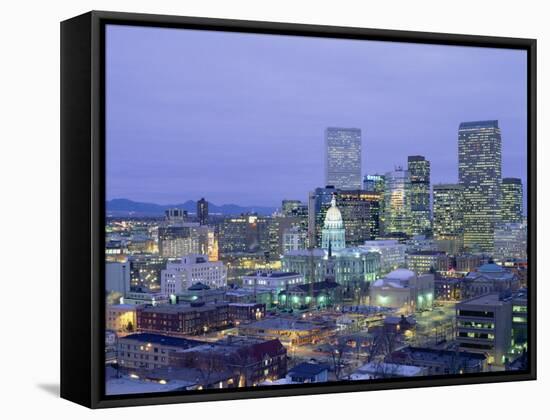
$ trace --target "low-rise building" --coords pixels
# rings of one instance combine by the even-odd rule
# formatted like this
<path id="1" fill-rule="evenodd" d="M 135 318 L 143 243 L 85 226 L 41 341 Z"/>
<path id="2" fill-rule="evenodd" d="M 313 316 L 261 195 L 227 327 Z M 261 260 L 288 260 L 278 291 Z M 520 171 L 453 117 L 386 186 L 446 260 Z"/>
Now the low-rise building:
<path id="1" fill-rule="evenodd" d="M 226 300 L 230 303 L 260 303 L 266 305 L 266 308 L 270 308 L 277 303 L 277 297 L 271 289 L 265 289 L 259 287 L 255 289 L 251 288 L 233 288 L 226 291 L 225 296 Z"/>
<path id="2" fill-rule="evenodd" d="M 371 362 L 362 366 L 353 372 L 350 376 L 350 380 L 367 380 L 387 378 L 409 377 L 424 376 L 428 370 L 427 368 L 419 366 L 381 362 Z"/>
<path id="3" fill-rule="evenodd" d="M 342 288 L 338 283 L 330 281 L 323 281 L 310 284 L 301 284 L 281 291 L 278 296 L 279 307 L 298 309 L 302 309 L 311 306 L 319 308 L 324 308 L 332 306 L 342 300 Z"/>
<path id="4" fill-rule="evenodd" d="M 458 301 L 462 299 L 462 286 L 463 282 L 462 278 L 450 277 L 436 275 L 434 281 L 434 286 L 435 300 L 446 301 Z"/>
<path id="5" fill-rule="evenodd" d="M 491 263 L 483 265 L 473 272 L 468 273 L 464 278 L 463 287 L 464 297 L 469 298 L 491 293 L 510 293 L 520 289 L 520 282 L 518 276 L 513 272 L 501 266 Z"/>
<path id="6" fill-rule="evenodd" d="M 285 346 L 309 344 L 315 343 L 329 335 L 330 329 L 325 325 L 297 319 L 293 318 L 282 318 L 266 318 L 253 323 L 239 326 L 239 334 L 244 336 L 253 337 L 264 339 L 277 339 L 282 342 Z"/>
<path id="7" fill-rule="evenodd" d="M 476 254 L 461 254 L 456 256 L 455 257 L 455 268 L 457 272 L 466 274 L 466 273 L 475 271 L 479 267 L 487 262 L 487 258 L 483 257 L 482 255 Z"/>
<path id="8" fill-rule="evenodd" d="M 142 308 L 137 311 L 137 324 L 139 332 L 144 332 L 175 335 L 195 335 L 222 328 L 227 327 L 229 323 L 228 303 L 219 303 L 217 304 L 203 304 L 198 306 L 190 305 L 166 305 Z"/>
<path id="9" fill-rule="evenodd" d="M 425 375 L 444 375 L 453 374 L 476 373 L 482 372 L 487 369 L 486 356 L 478 353 L 450 350 L 442 350 L 429 348 L 413 347 L 409 346 L 391 353 L 386 359 L 386 362 L 420 367 L 425 369 Z"/>
<path id="10" fill-rule="evenodd" d="M 294 383 L 320 383 L 328 381 L 328 376 L 329 366 L 325 364 L 321 364 L 304 362 L 299 364 L 295 366 L 288 372 L 287 377 Z"/>
<path id="11" fill-rule="evenodd" d="M 168 295 L 176 295 L 181 293 L 196 283 L 201 283 L 212 288 L 226 287 L 227 269 L 221 261 L 209 261 L 207 255 L 203 254 L 191 254 L 182 256 L 181 261 L 175 262 L 168 262 L 166 269 L 161 271 L 161 293 Z"/>
<path id="12" fill-rule="evenodd" d="M 119 338 L 117 360 L 120 368 L 133 369 L 150 370 L 170 366 L 170 359 L 169 355 L 174 352 L 203 344 L 198 341 L 156 334 L 138 333 Z"/>
<path id="13" fill-rule="evenodd" d="M 119 299 L 121 304 L 145 305 L 154 306 L 167 304 L 170 302 L 168 296 L 162 293 L 154 292 L 130 292 L 125 294 L 123 298 Z"/>
<path id="14" fill-rule="evenodd" d="M 212 288 L 205 284 L 199 282 L 194 284 L 185 290 L 175 295 L 175 302 L 171 303 L 217 303 L 225 301 L 226 297 L 226 290 L 223 288 Z"/>
<path id="15" fill-rule="evenodd" d="M 390 273 L 385 277 L 374 282 L 370 288 L 370 304 L 385 307 L 400 309 L 408 313 L 418 310 L 431 309 L 433 304 L 434 290 L 434 278 L 433 274 L 427 274 L 417 275 L 412 271 L 405 269 L 397 269 Z"/>
<path id="16" fill-rule="evenodd" d="M 380 254 L 380 267 L 382 274 L 387 273 L 398 268 L 404 267 L 406 262 L 406 252 L 407 246 L 401 243 L 397 240 L 370 240 L 361 245 L 360 247 L 369 252 L 374 252 Z"/>
<path id="17" fill-rule="evenodd" d="M 435 272 L 447 272 L 451 267 L 451 260 L 444 252 L 438 251 L 413 251 L 408 253 L 407 252 L 406 260 L 408 269 L 417 273 L 417 274 L 421 274 Z"/>
<path id="18" fill-rule="evenodd" d="M 266 270 L 260 270 L 242 277 L 242 285 L 246 288 L 255 288 L 270 289 L 277 293 L 289 287 L 305 283 L 304 276 L 296 272 L 289 272 Z"/>
<path id="19" fill-rule="evenodd" d="M 130 304 L 120 304 L 116 305 L 106 305 L 106 329 L 114 331 L 118 334 L 134 332 L 137 327 L 137 309 L 141 306 Z"/>
<path id="20" fill-rule="evenodd" d="M 230 322 L 237 323 L 246 322 L 259 320 L 265 317 L 266 305 L 261 303 L 230 303 L 228 306 L 228 314 Z"/>
<path id="21" fill-rule="evenodd" d="M 456 304 L 456 339 L 461 350 L 479 353 L 487 356 L 488 363 L 498 365 L 506 364 L 511 347 L 512 339 L 512 303 L 510 299 L 503 299 L 496 293 L 491 293 L 466 300 Z"/>
<path id="22" fill-rule="evenodd" d="M 287 351 L 278 339 L 260 340 L 243 337 L 235 337 L 229 336 L 225 339 L 214 343 L 206 343 L 202 345 L 177 352 L 171 354 L 172 366 L 177 368 L 184 367 L 198 368 L 206 376 L 221 372 L 231 371 L 238 376 L 237 387 L 255 386 L 265 381 L 273 381 L 285 377 L 287 370 Z"/>

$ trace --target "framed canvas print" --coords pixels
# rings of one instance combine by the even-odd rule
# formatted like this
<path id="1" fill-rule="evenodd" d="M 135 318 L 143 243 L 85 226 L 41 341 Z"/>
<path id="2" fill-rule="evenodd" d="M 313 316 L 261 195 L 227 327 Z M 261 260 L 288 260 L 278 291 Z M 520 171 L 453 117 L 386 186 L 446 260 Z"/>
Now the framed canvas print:
<path id="1" fill-rule="evenodd" d="M 525 380 L 536 379 L 535 226 L 536 40 L 105 12 L 90 12 L 61 23 L 61 194 L 62 312 L 61 397 L 93 408 Z"/>

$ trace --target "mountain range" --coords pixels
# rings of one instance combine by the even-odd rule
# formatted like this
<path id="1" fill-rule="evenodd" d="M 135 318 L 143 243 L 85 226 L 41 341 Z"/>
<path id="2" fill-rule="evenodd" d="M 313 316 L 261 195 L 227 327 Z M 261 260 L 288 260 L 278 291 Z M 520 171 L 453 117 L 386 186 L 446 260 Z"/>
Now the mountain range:
<path id="1" fill-rule="evenodd" d="M 163 205 L 154 203 L 142 202 L 138 202 L 122 198 L 118 198 L 106 201 L 106 210 L 109 216 L 126 216 L 130 215 L 139 216 L 160 216 L 164 215 L 165 210 L 171 208 L 177 208 L 185 210 L 189 213 L 196 213 L 197 201 L 190 200 L 179 204 L 167 204 Z M 234 204 L 228 204 L 218 205 L 208 202 L 208 209 L 210 214 L 232 215 L 236 215 L 244 213 L 256 213 L 260 215 L 271 215 L 276 209 L 275 207 L 257 206 L 242 206 Z"/>

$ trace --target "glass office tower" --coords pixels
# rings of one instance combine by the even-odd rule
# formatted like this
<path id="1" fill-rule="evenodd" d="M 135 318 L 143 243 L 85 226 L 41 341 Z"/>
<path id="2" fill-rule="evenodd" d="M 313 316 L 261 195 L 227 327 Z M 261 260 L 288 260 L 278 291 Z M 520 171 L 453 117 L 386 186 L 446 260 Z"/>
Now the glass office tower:
<path id="1" fill-rule="evenodd" d="M 340 128 L 328 127 L 325 132 L 326 152 L 326 185 L 330 185 L 342 190 L 360 190 L 362 185 L 361 172 L 361 130 L 354 128 Z"/>
<path id="2" fill-rule="evenodd" d="M 503 178 L 501 185 L 501 196 L 500 219 L 501 223 L 520 223 L 523 219 L 523 191 L 521 178 Z"/>
<path id="3" fill-rule="evenodd" d="M 410 183 L 408 171 L 404 170 L 399 166 L 393 171 L 385 174 L 384 201 L 384 234 L 401 233 L 410 234 Z"/>
<path id="4" fill-rule="evenodd" d="M 489 121 L 464 122 L 459 125 L 458 137 L 459 183 L 463 186 L 464 208 L 464 247 L 468 250 L 475 252 L 492 252 L 494 247 L 494 230 L 499 217 L 499 209 L 501 185 L 501 133 L 496 120 Z"/>
<path id="5" fill-rule="evenodd" d="M 410 228 L 411 234 L 429 234 L 431 230 L 430 197 L 430 162 L 423 156 L 408 156 L 408 169 L 410 181 Z"/>

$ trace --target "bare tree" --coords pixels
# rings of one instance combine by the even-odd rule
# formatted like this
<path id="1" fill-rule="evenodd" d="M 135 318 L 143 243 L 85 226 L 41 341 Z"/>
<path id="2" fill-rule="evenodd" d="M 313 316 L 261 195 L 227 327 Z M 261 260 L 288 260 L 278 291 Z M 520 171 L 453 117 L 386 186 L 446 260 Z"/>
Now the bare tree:
<path id="1" fill-rule="evenodd" d="M 346 340 L 342 337 L 338 337 L 336 344 L 332 344 L 330 351 L 332 364 L 335 375 L 337 380 L 341 379 L 343 367 L 343 363 L 344 355 L 348 350 L 348 346 Z"/>
<path id="2" fill-rule="evenodd" d="M 380 327 L 373 332 L 366 345 L 367 356 L 366 360 L 368 364 L 378 359 L 383 359 L 394 351 L 397 346 L 398 340 L 398 333 L 386 329 L 382 327 Z"/>

